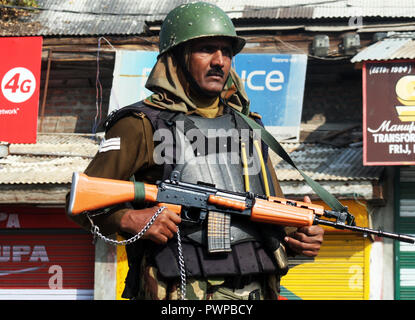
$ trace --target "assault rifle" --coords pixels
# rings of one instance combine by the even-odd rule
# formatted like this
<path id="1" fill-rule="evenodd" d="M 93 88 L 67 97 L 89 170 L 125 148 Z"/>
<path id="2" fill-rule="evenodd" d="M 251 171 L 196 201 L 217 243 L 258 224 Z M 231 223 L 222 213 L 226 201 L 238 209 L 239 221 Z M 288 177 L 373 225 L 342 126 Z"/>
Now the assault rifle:
<path id="1" fill-rule="evenodd" d="M 246 217 L 252 221 L 275 224 L 285 226 L 301 227 L 316 224 L 330 226 L 338 229 L 342 229 L 389 238 L 409 243 L 415 243 L 415 238 L 409 236 L 361 227 L 355 225 L 354 216 L 347 211 L 341 212 L 329 210 L 325 210 L 323 206 L 272 196 L 266 197 L 247 192 L 235 192 L 217 189 L 213 184 L 201 183 L 194 184 L 179 181 L 179 173 L 174 171 L 169 180 L 159 182 L 155 185 L 137 182 L 90 177 L 82 173 L 73 174 L 68 210 L 68 214 L 75 215 L 126 202 L 140 202 L 157 203 L 181 215 L 183 221 L 194 223 L 202 223 L 209 211 L 218 211 Z"/>

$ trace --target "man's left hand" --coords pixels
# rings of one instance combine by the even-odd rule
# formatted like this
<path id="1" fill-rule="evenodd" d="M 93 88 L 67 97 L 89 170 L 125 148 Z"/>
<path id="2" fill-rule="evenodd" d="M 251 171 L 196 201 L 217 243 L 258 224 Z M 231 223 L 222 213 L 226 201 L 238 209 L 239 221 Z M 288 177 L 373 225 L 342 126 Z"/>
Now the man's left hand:
<path id="1" fill-rule="evenodd" d="M 285 237 L 286 242 L 291 249 L 298 254 L 313 257 L 317 256 L 323 242 L 324 229 L 320 226 L 316 225 L 302 227 Z M 304 202 L 312 203 L 311 202 L 308 196 L 304 197 Z"/>

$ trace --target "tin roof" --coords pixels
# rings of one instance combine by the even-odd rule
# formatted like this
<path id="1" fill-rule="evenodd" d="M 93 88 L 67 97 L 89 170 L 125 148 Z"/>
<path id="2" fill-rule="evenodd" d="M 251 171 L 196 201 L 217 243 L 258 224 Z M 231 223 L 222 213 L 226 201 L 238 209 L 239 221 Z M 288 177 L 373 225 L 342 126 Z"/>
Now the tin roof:
<path id="1" fill-rule="evenodd" d="M 161 22 L 168 12 L 178 5 L 189 2 L 189 0 L 172 0 L 168 1 L 160 0 L 106 0 L 98 1 L 78 0 L 74 1 L 62 0 L 38 0 L 38 10 L 31 12 L 29 16 L 24 18 L 24 24 L 13 24 L 7 23 L 0 25 L 0 36 L 31 35 L 56 36 L 58 35 L 75 36 L 112 35 L 141 35 L 146 33 L 146 22 Z M 227 12 L 232 19 L 256 19 L 276 20 L 281 19 L 324 19 L 357 17 L 404 18 L 415 17 L 415 6 L 412 0 L 325 0 L 237 0 L 233 1 L 223 0 L 205 0 L 205 2 L 216 4 Z"/>
<path id="2" fill-rule="evenodd" d="M 297 166 L 312 179 L 318 181 L 350 181 L 357 180 L 364 181 L 379 180 L 384 168 L 373 166 L 363 166 L 363 157 L 362 147 L 347 147 L 340 148 L 332 146 L 319 144 L 293 143 L 286 143 L 282 145 Z M 279 181 L 304 181 L 303 177 L 299 174 L 297 170 L 273 153 L 270 155 L 275 167 Z"/>
<path id="3" fill-rule="evenodd" d="M 83 134 L 48 133 L 39 133 L 37 137 L 37 142 L 34 144 L 11 144 L 9 147 L 9 153 L 13 155 L 49 156 L 56 157 L 68 156 L 73 157 L 75 156 L 87 158 L 92 158 L 98 150 L 98 144 L 99 138 L 95 139 L 95 135 Z"/>
<path id="4" fill-rule="evenodd" d="M 0 158 L 0 184 L 66 184 L 71 182 L 73 172 L 83 171 L 91 160 L 79 157 L 58 157 L 28 156 L 20 156 L 12 155 L 5 158 Z"/>
<path id="5" fill-rule="evenodd" d="M 0 159 L 0 184 L 67 184 L 71 182 L 73 172 L 84 171 L 86 167 L 98 149 L 98 142 L 87 135 L 44 134 L 39 134 L 37 144 L 11 144 L 9 147 L 9 155 Z"/>
<path id="6" fill-rule="evenodd" d="M 220 6 L 234 18 L 263 18 L 280 19 L 284 18 L 291 19 L 305 18 L 312 19 L 338 18 L 359 17 L 413 17 L 415 14 L 415 7 L 412 0 L 395 1 L 387 0 L 329 0 L 325 1 L 317 0 L 269 0 L 247 1 L 242 0 L 230 1 L 220 0 L 215 3 Z"/>
<path id="7" fill-rule="evenodd" d="M 415 59 L 415 33 L 413 32 L 411 33 L 396 33 L 387 38 L 377 42 L 364 49 L 361 51 L 351 59 L 351 63 L 366 61 L 373 61 L 403 59 Z"/>

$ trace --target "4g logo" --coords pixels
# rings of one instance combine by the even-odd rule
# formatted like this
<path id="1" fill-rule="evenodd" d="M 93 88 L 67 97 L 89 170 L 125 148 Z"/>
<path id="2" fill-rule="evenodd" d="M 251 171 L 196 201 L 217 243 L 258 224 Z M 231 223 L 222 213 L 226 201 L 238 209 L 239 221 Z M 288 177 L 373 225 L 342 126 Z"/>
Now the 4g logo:
<path id="1" fill-rule="evenodd" d="M 0 37 L 0 59 L 1 63 L 0 68 L 0 140 L 10 143 L 36 143 L 39 102 L 40 83 L 42 48 L 42 37 Z"/>
<path id="2" fill-rule="evenodd" d="M 31 98 L 36 88 L 36 81 L 35 77 L 31 71 L 23 67 L 17 67 L 8 71 L 4 76 L 1 82 L 1 90 L 5 98 L 9 101 L 15 103 L 21 103 L 26 101 Z"/>

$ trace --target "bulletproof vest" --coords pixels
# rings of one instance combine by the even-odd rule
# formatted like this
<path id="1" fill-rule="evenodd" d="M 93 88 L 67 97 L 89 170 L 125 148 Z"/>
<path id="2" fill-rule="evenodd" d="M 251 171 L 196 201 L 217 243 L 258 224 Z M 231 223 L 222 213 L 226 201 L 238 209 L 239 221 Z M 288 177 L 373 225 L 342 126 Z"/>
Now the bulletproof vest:
<path id="1" fill-rule="evenodd" d="M 244 122 L 239 122 L 233 113 L 229 113 L 213 119 L 205 118 L 195 115 L 188 116 L 181 114 L 175 115 L 167 121 L 175 135 L 175 160 L 173 172 L 180 174 L 180 181 L 196 184 L 200 182 L 212 184 L 218 189 L 241 192 L 249 191 L 255 194 L 265 195 L 263 176 L 261 170 L 260 157 L 252 142 L 252 132 Z M 211 215 L 215 214 L 215 219 L 225 220 L 209 226 L 215 230 L 215 235 L 206 234 L 207 228 L 203 225 L 185 227 L 183 232 L 185 236 L 202 245 L 209 245 L 209 252 L 230 251 L 230 246 L 240 242 L 253 241 L 261 237 L 254 223 L 240 220 L 236 217 L 223 217 L 217 213 L 208 213 Z M 245 173 L 248 177 L 250 190 L 246 190 L 244 179 L 244 169 L 242 165 L 241 147 L 244 143 L 246 162 Z M 270 194 L 275 194 L 271 184 Z M 267 170 L 267 181 L 271 179 Z M 231 220 L 228 226 L 226 219 Z M 224 230 L 230 227 L 230 231 Z"/>
<path id="2" fill-rule="evenodd" d="M 243 173 L 243 169 L 241 161 L 241 143 L 245 143 L 248 170 L 249 170 L 250 191 L 256 194 L 265 194 L 264 186 L 261 174 L 261 169 L 258 155 L 251 142 L 251 130 L 245 125 L 242 127 L 236 128 L 236 122 L 233 114 L 227 114 L 213 119 L 205 118 L 198 116 L 186 116 L 181 114 L 175 118 L 176 123 L 188 123 L 180 127 L 176 126 L 176 148 L 180 148 L 179 154 L 181 158 L 176 163 L 174 170 L 181 172 L 181 181 L 192 183 L 203 182 L 213 184 L 219 189 L 223 189 L 232 191 L 245 192 Z"/>
<path id="3" fill-rule="evenodd" d="M 136 112 L 143 112 L 150 120 L 159 143 L 155 143 L 155 156 L 161 150 L 160 156 L 164 162 L 163 167 L 163 179 L 169 178 L 172 172 L 179 173 L 180 181 L 192 183 L 204 182 L 213 184 L 219 189 L 242 192 L 246 191 L 245 175 L 249 175 L 249 191 L 261 195 L 265 194 L 264 183 L 260 165 L 260 158 L 253 144 L 253 133 L 243 120 L 233 112 L 231 108 L 225 108 L 224 115 L 213 119 L 209 119 L 198 116 L 159 110 L 146 106 L 141 103 L 129 107 Z M 207 233 L 207 221 L 198 225 L 181 224 L 182 244 L 187 275 L 191 276 L 218 277 L 237 277 L 278 272 L 278 266 L 273 255 L 284 235 L 283 227 L 261 224 L 224 215 L 219 218 L 224 220 L 226 237 L 220 236 L 219 253 L 208 250 L 212 236 Z M 168 244 L 162 246 L 151 243 L 151 256 L 161 275 L 166 278 L 179 278 L 177 243 L 176 239 L 172 239 Z M 157 137 L 158 129 L 165 129 L 165 133 L 170 132 L 173 139 Z M 247 160 L 244 167 L 241 161 L 242 144 L 244 143 Z M 265 163 L 268 156 L 266 146 L 260 145 Z M 270 182 L 270 194 L 274 195 L 273 187 Z M 267 169 L 268 182 L 272 180 Z M 209 212 L 208 217 L 218 213 Z M 121 113 L 129 114 L 126 108 Z M 115 116 L 110 122 L 117 121 Z"/>

